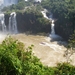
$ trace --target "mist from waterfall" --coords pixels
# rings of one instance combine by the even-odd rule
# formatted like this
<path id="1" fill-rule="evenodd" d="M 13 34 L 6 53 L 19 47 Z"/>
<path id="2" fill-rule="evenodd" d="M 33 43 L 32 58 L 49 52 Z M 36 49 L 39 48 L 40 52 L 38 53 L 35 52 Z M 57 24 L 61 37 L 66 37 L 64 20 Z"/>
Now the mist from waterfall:
<path id="1" fill-rule="evenodd" d="M 0 0 L 0 7 L 2 7 L 9 6 L 13 4 L 17 4 L 18 2 L 18 0 Z"/>
<path id="2" fill-rule="evenodd" d="M 14 12 L 13 11 L 10 15 L 9 19 L 9 23 L 8 27 L 9 29 L 9 33 L 18 33 L 17 24 L 16 17 L 16 13 Z"/>

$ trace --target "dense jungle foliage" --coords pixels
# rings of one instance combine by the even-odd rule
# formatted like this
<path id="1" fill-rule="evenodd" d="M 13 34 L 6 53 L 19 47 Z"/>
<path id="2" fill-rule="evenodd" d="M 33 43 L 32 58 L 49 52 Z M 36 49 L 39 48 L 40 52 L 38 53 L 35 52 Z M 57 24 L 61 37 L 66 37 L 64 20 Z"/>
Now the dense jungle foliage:
<path id="1" fill-rule="evenodd" d="M 75 73 L 75 66 L 73 66 L 68 63 L 61 63 L 56 65 L 58 66 L 54 67 L 50 67 L 44 66 L 36 56 L 34 56 L 34 54 L 32 52 L 33 49 L 32 49 L 34 45 L 32 45 L 27 48 L 25 48 L 23 43 L 22 43 L 17 40 L 12 39 L 14 38 L 8 37 L 10 38 L 6 38 L 2 43 L 1 45 L 0 43 L 0 75 L 74 75 Z"/>

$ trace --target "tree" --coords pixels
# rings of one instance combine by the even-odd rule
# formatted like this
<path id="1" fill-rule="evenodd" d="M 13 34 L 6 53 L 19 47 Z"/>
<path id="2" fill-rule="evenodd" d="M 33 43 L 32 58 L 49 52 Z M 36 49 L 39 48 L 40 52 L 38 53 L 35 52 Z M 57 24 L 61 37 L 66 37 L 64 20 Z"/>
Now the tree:
<path id="1" fill-rule="evenodd" d="M 72 34 L 68 42 L 67 49 L 65 52 L 65 55 L 67 59 L 67 62 L 70 62 L 70 58 L 75 52 L 75 31 L 74 34 Z"/>

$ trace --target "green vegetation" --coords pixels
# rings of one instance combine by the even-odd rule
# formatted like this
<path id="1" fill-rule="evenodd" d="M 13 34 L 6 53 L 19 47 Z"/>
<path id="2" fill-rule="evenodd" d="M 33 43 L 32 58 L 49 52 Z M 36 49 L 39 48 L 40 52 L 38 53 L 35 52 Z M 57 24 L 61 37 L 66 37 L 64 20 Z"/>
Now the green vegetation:
<path id="1" fill-rule="evenodd" d="M 12 75 L 10 74 L 15 75 L 47 75 L 48 74 L 49 75 L 49 72 L 52 72 L 52 68 L 51 68 L 47 69 L 49 68 L 42 65 L 42 64 L 37 57 L 32 54 L 32 49 L 33 45 L 29 46 L 28 48 L 24 48 L 24 44 L 20 42 L 18 42 L 18 41 L 13 39 L 10 37 L 8 38 L 6 38 L 2 43 L 1 45 L 0 43 L 0 75 Z"/>
<path id="2" fill-rule="evenodd" d="M 70 37 L 68 47 L 69 48 L 75 49 L 75 30 L 74 32 Z"/>
<path id="3" fill-rule="evenodd" d="M 31 26 L 33 22 L 32 21 L 33 19 L 36 23 L 34 24 L 37 26 L 32 25 L 35 27 L 31 27 L 32 30 L 32 28 L 36 30 L 35 26 L 36 27 L 39 29 L 37 30 L 41 32 L 41 29 L 43 31 L 44 30 L 44 32 L 48 32 L 51 30 L 49 29 L 48 31 L 49 26 L 47 28 L 48 29 L 42 29 L 47 27 L 42 26 L 44 25 L 48 25 L 49 25 L 49 23 L 45 18 L 44 19 L 42 15 L 42 18 L 40 17 L 37 18 L 36 16 L 37 14 L 38 13 L 38 16 L 40 16 L 40 14 L 39 14 L 41 10 L 45 8 L 52 13 L 53 13 L 53 17 L 57 19 L 57 21 L 55 23 L 56 27 L 55 25 L 56 34 L 62 35 L 64 39 L 65 38 L 67 40 L 68 40 L 70 35 L 73 34 L 73 33 L 75 29 L 75 20 L 74 22 L 75 16 L 75 0 L 42 0 L 42 3 L 38 4 L 39 3 L 34 3 L 34 0 L 30 0 L 27 2 L 26 2 L 23 0 L 19 0 L 18 4 L 14 5 L 9 6 L 11 7 L 6 7 L 2 10 L 7 12 L 5 13 L 8 14 L 13 11 L 17 12 L 18 13 L 22 13 L 26 12 L 27 13 L 27 17 L 29 17 L 29 18 L 26 18 L 32 22 L 31 24 L 30 22 L 30 26 Z M 30 19 L 31 15 L 33 15 L 31 16 L 35 15 L 35 19 L 31 18 Z M 51 13 L 46 14 L 48 15 Z M 27 24 L 28 26 L 28 23 L 24 23 Z M 34 20 L 37 19 L 36 21 Z M 35 12 L 36 12 L 37 12 L 36 14 Z M 60 29 L 57 29 L 58 28 Z"/>
<path id="4" fill-rule="evenodd" d="M 10 12 L 18 10 L 23 10 L 25 7 L 25 1 L 23 0 L 19 1 L 21 0 L 19 0 L 18 4 L 14 5 L 14 4 L 10 6 L 6 7 L 3 8 L 2 11 L 6 11 L 7 12 L 12 11 Z"/>
<path id="5" fill-rule="evenodd" d="M 56 16 L 57 16 L 58 19 L 59 17 L 62 18 L 60 17 L 70 19 L 74 17 L 73 15 L 75 14 L 74 12 L 75 10 L 75 0 L 43 0 L 42 5 L 43 7 L 48 9 L 49 10 Z"/>
<path id="6" fill-rule="evenodd" d="M 25 9 L 25 7 L 30 6 L 31 6 L 33 1 L 27 2 L 24 1 L 26 0 L 19 0 L 17 4 L 15 6 L 14 4 L 10 6 L 6 7 L 3 8 L 2 11 L 7 11 L 5 12 L 12 11 L 10 12 L 15 11 L 21 11 Z"/>
<path id="7" fill-rule="evenodd" d="M 62 64 L 57 64 L 57 66 L 54 71 L 54 75 L 74 75 L 75 73 L 74 69 L 75 71 L 75 66 L 73 66 L 68 63 L 60 63 Z"/>
<path id="8" fill-rule="evenodd" d="M 65 52 L 65 57 L 67 58 L 67 62 L 70 62 L 71 61 L 70 58 L 75 52 L 75 31 L 70 37 L 69 42 L 68 40 L 67 50 Z"/>
<path id="9" fill-rule="evenodd" d="M 25 12 L 21 12 L 17 11 L 17 20 L 19 21 L 17 21 L 19 29 L 20 30 L 24 32 L 26 31 L 30 31 L 32 33 L 40 33 L 41 31 L 41 33 L 46 31 L 47 32 L 51 31 L 50 30 L 50 24 L 49 20 L 48 20 L 42 17 L 44 16 L 40 13 L 42 12 L 38 12 L 40 11 L 36 9 L 34 5 L 33 7 L 29 8 L 27 8 Z"/>
<path id="10" fill-rule="evenodd" d="M 17 40 L 15 40 L 10 37 L 8 38 L 6 38 L 2 43 L 1 45 L 0 43 L 0 75 L 12 75 L 10 74 L 15 75 L 74 75 L 75 73 L 75 67 L 71 65 L 68 63 L 57 64 L 57 67 L 51 67 L 43 66 L 43 65 L 37 57 L 33 55 L 32 51 L 32 47 L 35 45 L 32 45 L 27 48 L 25 48 L 23 43 L 22 43 Z"/>
<path id="11" fill-rule="evenodd" d="M 73 33 L 75 29 L 75 20 L 74 22 L 75 18 L 75 0 L 43 0 L 42 2 L 42 6 L 52 12 L 55 19 L 56 18 L 57 19 L 56 24 L 59 26 L 57 27 L 61 27 L 61 33 L 62 35 L 66 35 L 66 37 L 69 37 L 72 33 L 73 35 Z M 58 33 L 59 35 L 59 30 Z M 62 32 L 63 32 L 63 33 L 62 34 Z"/>

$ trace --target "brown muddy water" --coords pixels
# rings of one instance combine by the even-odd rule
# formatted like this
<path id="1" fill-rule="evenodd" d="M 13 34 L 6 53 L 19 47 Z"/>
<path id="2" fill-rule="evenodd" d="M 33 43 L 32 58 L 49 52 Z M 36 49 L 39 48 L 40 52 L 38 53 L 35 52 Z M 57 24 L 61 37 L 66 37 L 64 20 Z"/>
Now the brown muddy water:
<path id="1" fill-rule="evenodd" d="M 45 36 L 35 35 L 31 35 L 21 34 L 18 34 L 14 35 L 10 35 L 14 38 L 17 39 L 22 42 L 24 43 L 25 47 L 27 47 L 33 44 L 34 45 L 33 49 L 32 53 L 33 52 L 35 56 L 37 56 L 44 65 L 51 66 L 56 66 L 57 63 L 66 62 L 66 58 L 64 56 L 64 51 L 67 49 L 63 46 L 65 45 L 61 45 L 65 42 L 61 43 L 61 41 L 58 45 L 58 42 L 50 42 L 50 38 Z M 75 64 L 75 58 L 74 60 L 75 55 L 74 53 L 71 57 L 71 62 L 74 66 Z M 7 35 L 0 35 L 0 43 L 3 41 L 6 36 Z"/>

